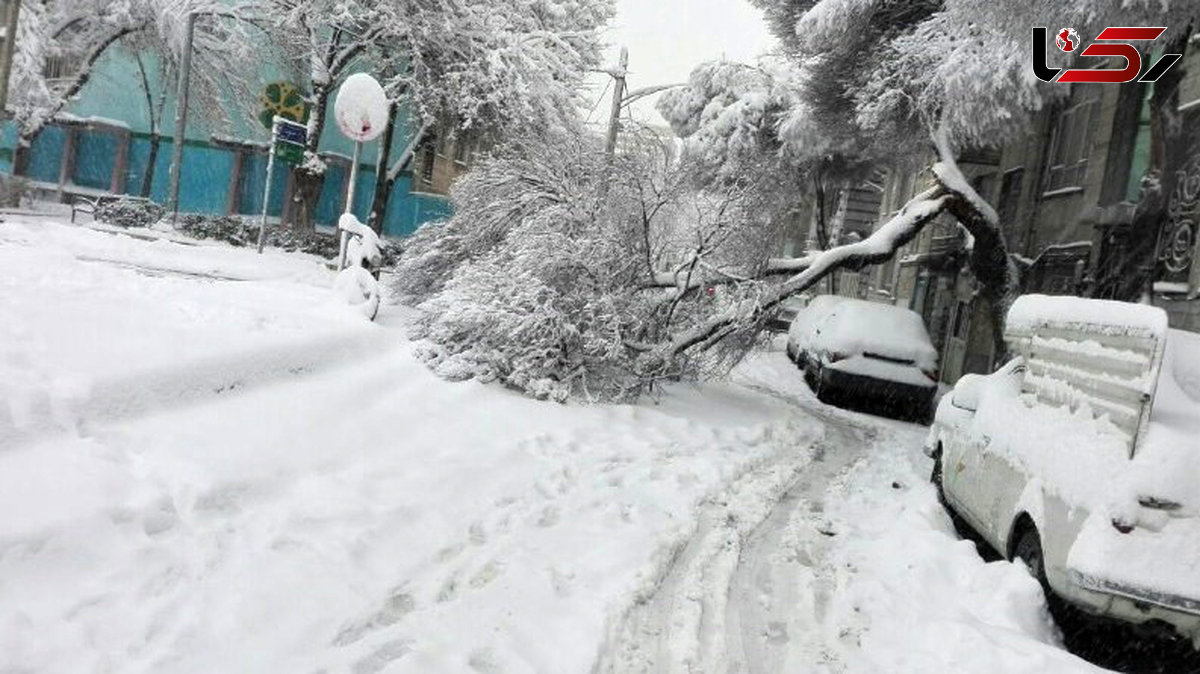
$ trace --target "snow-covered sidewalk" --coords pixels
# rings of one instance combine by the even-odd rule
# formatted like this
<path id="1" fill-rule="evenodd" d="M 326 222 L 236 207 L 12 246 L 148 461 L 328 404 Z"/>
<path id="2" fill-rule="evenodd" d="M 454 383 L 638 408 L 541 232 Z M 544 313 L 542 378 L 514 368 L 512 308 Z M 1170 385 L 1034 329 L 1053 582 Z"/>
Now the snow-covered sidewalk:
<path id="1" fill-rule="evenodd" d="M 0 396 L 0 441 L 13 441 L 30 433 L 140 413 L 364 352 L 382 332 L 335 299 L 328 290 L 333 275 L 318 257 L 269 251 L 264 255 L 223 245 L 187 245 L 165 239 L 152 241 L 51 222 L 25 222 L 12 219 L 0 224 Z"/>

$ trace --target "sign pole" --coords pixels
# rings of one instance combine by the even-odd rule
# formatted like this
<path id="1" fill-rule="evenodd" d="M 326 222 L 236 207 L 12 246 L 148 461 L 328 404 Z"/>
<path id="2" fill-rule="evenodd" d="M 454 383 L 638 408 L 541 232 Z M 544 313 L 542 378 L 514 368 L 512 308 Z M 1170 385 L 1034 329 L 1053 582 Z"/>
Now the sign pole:
<path id="1" fill-rule="evenodd" d="M 356 140 L 351 166 L 344 213 L 352 213 L 362 142 Z M 348 241 L 348 234 L 346 230 L 340 228 L 339 262 L 338 267 L 340 270 L 345 268 L 345 260 Z"/>
<path id="2" fill-rule="evenodd" d="M 272 125 L 271 144 L 268 157 L 268 162 L 266 172 L 266 177 L 260 223 L 260 229 L 257 242 L 257 253 L 262 254 L 264 249 L 265 233 L 267 225 L 267 218 L 275 158 L 275 150 L 279 125 L 279 117 L 275 117 Z"/>
<path id="3" fill-rule="evenodd" d="M 179 209 L 179 200 L 180 182 L 183 157 L 183 149 L 186 143 L 185 135 L 189 93 L 189 85 L 194 36 L 197 14 L 189 11 L 186 18 L 184 37 L 183 52 L 179 70 L 178 91 L 176 99 L 175 124 L 174 136 L 172 140 L 172 156 L 169 175 L 169 209 L 172 214 L 172 223 L 176 219 Z"/>

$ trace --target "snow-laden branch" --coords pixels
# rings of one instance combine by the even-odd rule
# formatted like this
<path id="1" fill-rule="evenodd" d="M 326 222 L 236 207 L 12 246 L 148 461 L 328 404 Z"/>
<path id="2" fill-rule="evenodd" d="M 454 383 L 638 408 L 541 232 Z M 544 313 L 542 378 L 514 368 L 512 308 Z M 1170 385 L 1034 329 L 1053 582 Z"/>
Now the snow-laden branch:
<path id="1" fill-rule="evenodd" d="M 879 263 L 894 256 L 897 250 L 916 236 L 926 224 L 945 211 L 952 197 L 940 187 L 935 187 L 917 196 L 906 204 L 896 215 L 865 239 L 793 260 L 772 261 L 781 266 L 791 266 L 799 271 L 778 287 L 757 301 L 735 307 L 700 324 L 678 335 L 657 351 L 659 362 L 667 362 L 693 348 L 708 344 L 773 309 L 785 299 L 814 285 L 828 274 L 841 268 L 859 268 L 865 265 Z"/>
<path id="2" fill-rule="evenodd" d="M 980 285 L 982 296 L 989 302 L 992 322 L 994 350 L 1001 358 L 1005 352 L 1003 328 L 1007 311 L 1019 292 L 1019 271 L 1009 255 L 997 212 L 972 187 L 957 167 L 947 130 L 943 126 L 931 135 L 940 160 L 933 166 L 933 172 L 940 184 L 951 197 L 947 209 L 970 235 L 973 241 L 968 259 L 971 271 Z"/>
<path id="3" fill-rule="evenodd" d="M 387 171 L 387 181 L 395 181 L 403 169 L 408 163 L 415 153 L 416 149 L 424 140 L 426 135 L 431 127 L 431 123 L 425 122 L 403 150 L 395 162 Z"/>

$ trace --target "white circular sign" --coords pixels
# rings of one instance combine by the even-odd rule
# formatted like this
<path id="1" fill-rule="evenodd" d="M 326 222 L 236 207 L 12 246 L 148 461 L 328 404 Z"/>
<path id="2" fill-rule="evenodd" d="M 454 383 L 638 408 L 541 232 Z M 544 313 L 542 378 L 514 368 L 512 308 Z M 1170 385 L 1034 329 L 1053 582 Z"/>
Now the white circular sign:
<path id="1" fill-rule="evenodd" d="M 373 77 L 364 73 L 357 73 L 348 77 L 339 89 L 334 106 L 334 115 L 341 132 L 351 139 L 360 142 L 366 142 L 374 139 L 382 133 L 387 123 L 388 101 L 383 88 Z"/>

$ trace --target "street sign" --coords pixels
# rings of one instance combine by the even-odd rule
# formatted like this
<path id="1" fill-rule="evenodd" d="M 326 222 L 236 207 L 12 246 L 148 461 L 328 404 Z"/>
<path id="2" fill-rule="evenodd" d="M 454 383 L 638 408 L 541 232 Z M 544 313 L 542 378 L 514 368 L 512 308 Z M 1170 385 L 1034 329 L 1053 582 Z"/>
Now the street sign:
<path id="1" fill-rule="evenodd" d="M 371 141 L 382 133 L 388 122 L 388 100 L 383 88 L 374 78 L 365 73 L 357 73 L 347 78 L 340 88 L 334 106 L 334 116 L 341 131 L 350 139 L 359 143 Z"/>
<path id="2" fill-rule="evenodd" d="M 294 123 L 279 119 L 276 133 L 278 140 L 299 145 L 305 145 L 307 138 L 307 126 Z"/>
<path id="3" fill-rule="evenodd" d="M 305 149 L 304 146 L 295 144 L 288 142 L 277 142 L 274 149 L 276 158 L 281 161 L 291 164 L 298 164 L 302 163 Z"/>
<path id="4" fill-rule="evenodd" d="M 384 130 L 389 122 L 389 103 L 385 92 L 377 80 L 365 73 L 356 73 L 347 78 L 340 87 L 334 105 L 334 117 L 342 133 L 355 142 L 345 202 L 345 212 L 350 214 L 353 203 L 362 144 L 378 137 Z M 347 245 L 347 233 L 342 230 L 338 265 L 339 270 L 345 268 Z"/>

